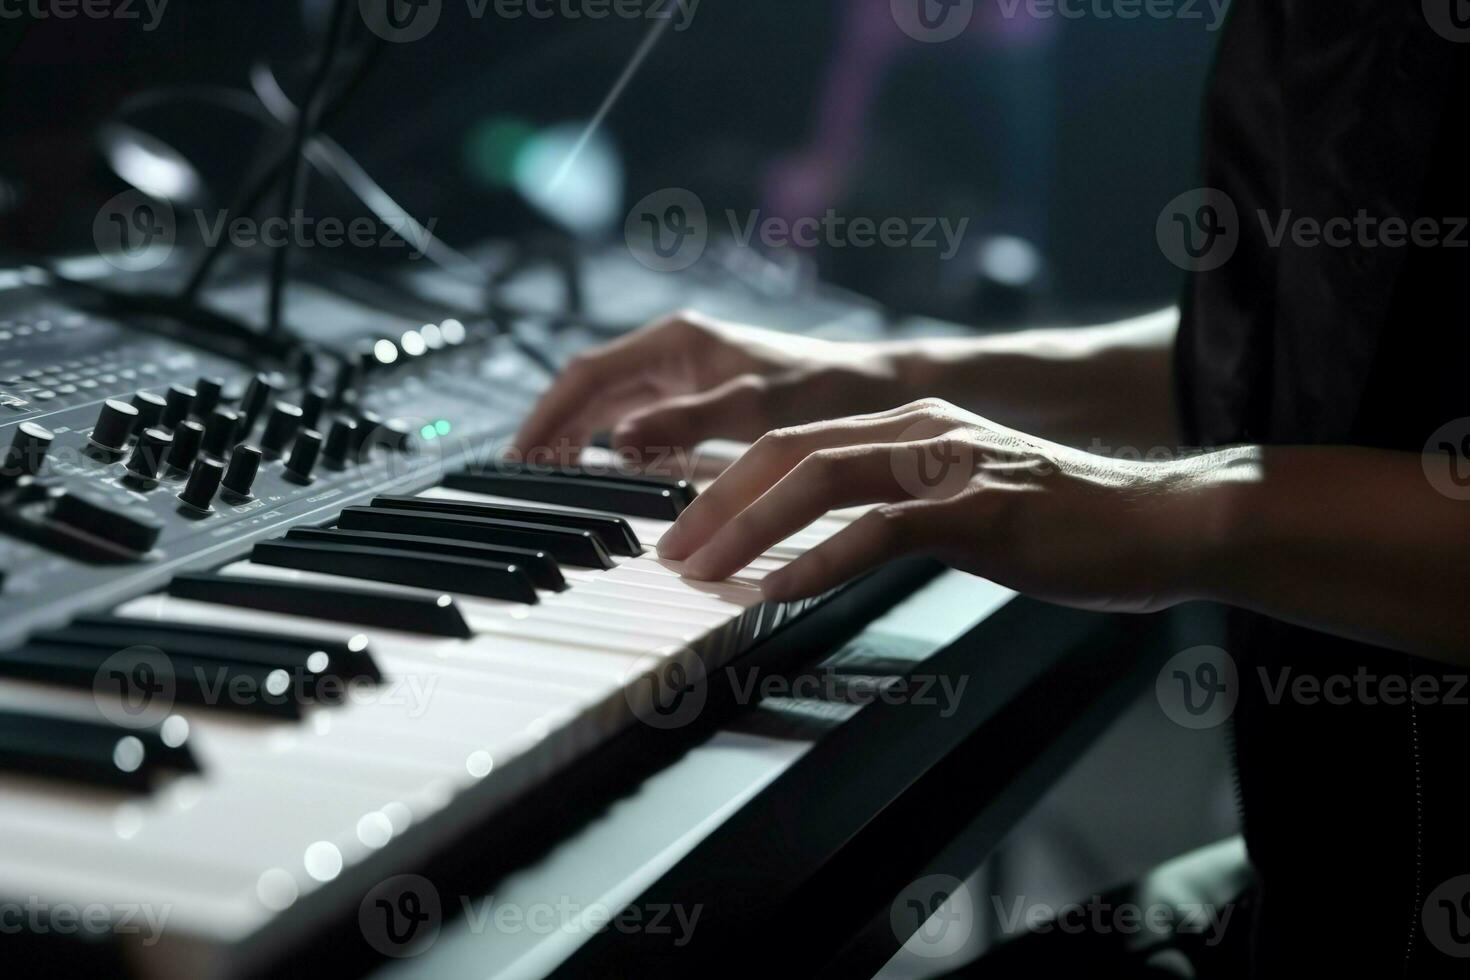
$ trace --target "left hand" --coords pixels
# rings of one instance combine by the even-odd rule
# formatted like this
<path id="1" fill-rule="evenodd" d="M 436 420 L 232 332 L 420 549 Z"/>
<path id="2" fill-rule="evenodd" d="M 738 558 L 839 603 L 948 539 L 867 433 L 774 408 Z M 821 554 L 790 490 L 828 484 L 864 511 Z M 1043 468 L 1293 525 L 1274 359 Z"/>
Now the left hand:
<path id="1" fill-rule="evenodd" d="M 874 503 L 882 505 L 762 582 L 767 598 L 786 600 L 818 594 L 880 564 L 905 555 L 924 554 L 1022 592 L 1058 602 L 1092 609 L 1152 611 L 1185 599 L 1213 521 L 1208 514 L 1229 455 L 1161 463 L 1117 461 L 1054 444 L 993 423 L 932 398 L 885 412 L 777 430 L 764 436 L 689 506 L 659 544 L 661 558 L 686 561 L 685 574 L 696 579 L 721 580 L 830 510 Z"/>

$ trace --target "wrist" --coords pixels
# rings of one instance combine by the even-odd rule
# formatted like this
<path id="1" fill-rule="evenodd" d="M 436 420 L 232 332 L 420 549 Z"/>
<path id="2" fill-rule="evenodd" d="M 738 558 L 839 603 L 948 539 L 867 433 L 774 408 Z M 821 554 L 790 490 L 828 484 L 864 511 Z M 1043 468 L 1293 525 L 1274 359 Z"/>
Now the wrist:
<path id="1" fill-rule="evenodd" d="M 1195 457 L 1174 465 L 1176 486 L 1171 495 L 1169 533 L 1174 542 L 1171 576 L 1177 584 L 1178 600 L 1232 601 L 1242 558 L 1250 554 L 1260 517 L 1255 512 L 1261 460 L 1259 447 L 1243 447 Z"/>
<path id="2" fill-rule="evenodd" d="M 957 403 L 972 404 L 985 392 L 993 387 L 1007 373 L 1002 362 L 1013 362 L 1015 358 L 985 337 L 955 341 L 916 340 L 883 342 L 874 346 L 875 356 L 892 380 L 903 402 L 937 396 Z"/>

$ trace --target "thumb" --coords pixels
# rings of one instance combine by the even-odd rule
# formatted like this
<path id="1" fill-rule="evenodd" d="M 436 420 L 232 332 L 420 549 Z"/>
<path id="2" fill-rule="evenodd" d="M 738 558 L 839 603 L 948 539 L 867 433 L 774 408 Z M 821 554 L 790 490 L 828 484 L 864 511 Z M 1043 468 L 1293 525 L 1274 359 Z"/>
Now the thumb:
<path id="1" fill-rule="evenodd" d="M 707 391 L 667 399 L 628 415 L 613 429 L 612 444 L 614 449 L 636 451 L 690 449 L 703 440 L 717 438 L 752 442 L 769 429 L 769 381 L 761 376 L 749 374 L 731 379 Z"/>

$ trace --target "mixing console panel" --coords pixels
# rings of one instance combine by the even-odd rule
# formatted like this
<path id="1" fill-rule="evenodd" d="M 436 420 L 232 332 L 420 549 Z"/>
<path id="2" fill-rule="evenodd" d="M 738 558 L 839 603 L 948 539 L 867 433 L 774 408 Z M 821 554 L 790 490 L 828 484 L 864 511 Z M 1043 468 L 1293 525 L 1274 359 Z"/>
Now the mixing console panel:
<path id="1" fill-rule="evenodd" d="M 68 305 L 42 286 L 8 281 L 0 291 L 0 567 L 0 647 L 88 608 L 156 587 L 181 570 L 219 565 L 287 525 L 325 521 L 359 497 L 432 485 L 446 470 L 487 456 L 525 410 L 542 375 L 485 323 L 405 321 L 398 337 L 365 336 L 349 348 L 364 355 L 340 359 L 323 356 L 305 379 L 248 366 Z"/>

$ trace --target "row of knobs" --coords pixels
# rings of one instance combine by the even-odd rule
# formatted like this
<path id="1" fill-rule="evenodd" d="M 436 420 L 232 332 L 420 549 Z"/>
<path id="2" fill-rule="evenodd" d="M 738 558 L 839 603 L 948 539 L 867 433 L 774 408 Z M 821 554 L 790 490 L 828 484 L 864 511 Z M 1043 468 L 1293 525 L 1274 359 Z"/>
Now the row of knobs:
<path id="1" fill-rule="evenodd" d="M 363 426 L 348 418 L 335 419 L 325 439 L 316 427 L 327 408 L 348 401 L 357 374 L 349 370 L 340 372 L 331 393 L 319 388 L 308 389 L 300 406 L 274 401 L 277 387 L 267 375 L 256 375 L 245 392 L 238 412 L 219 404 L 223 385 L 215 379 L 201 379 L 197 388 L 175 385 L 162 397 L 147 391 L 135 394 L 130 402 L 113 399 L 104 402 L 91 437 L 92 449 L 107 458 L 121 459 L 134 432 L 139 434 L 125 465 L 128 480 L 136 485 L 155 486 L 163 466 L 190 474 L 179 499 L 191 507 L 207 512 L 220 487 L 238 498 L 248 499 L 263 461 L 281 459 L 288 444 L 292 449 L 283 466 L 286 478 L 302 484 L 311 482 L 313 471 L 322 458 L 334 469 L 344 469 L 364 448 L 365 436 L 382 421 L 369 412 L 362 412 Z M 258 447 L 241 444 L 270 406 Z"/>

